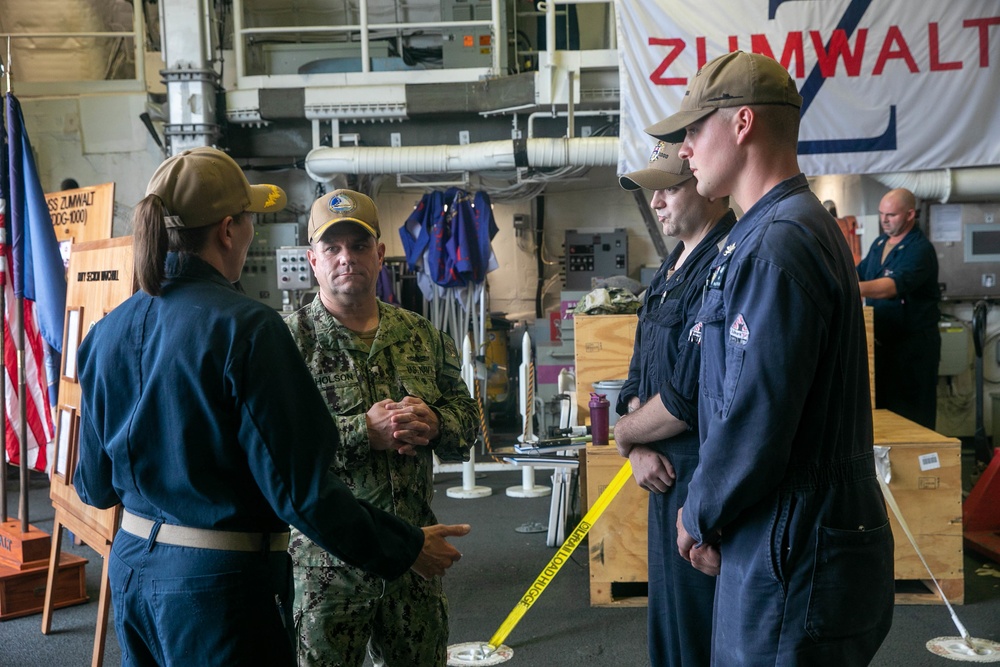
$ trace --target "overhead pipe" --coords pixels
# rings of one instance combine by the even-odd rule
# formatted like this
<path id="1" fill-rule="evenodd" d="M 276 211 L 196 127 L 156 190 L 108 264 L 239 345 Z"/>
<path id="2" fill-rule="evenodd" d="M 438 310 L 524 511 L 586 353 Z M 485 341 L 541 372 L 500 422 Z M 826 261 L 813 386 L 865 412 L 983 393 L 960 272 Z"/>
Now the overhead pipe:
<path id="1" fill-rule="evenodd" d="M 382 147 L 345 146 L 339 147 L 318 147 L 308 153 L 305 160 L 305 168 L 310 177 L 323 184 L 340 174 L 428 174 L 471 171 L 510 170 L 525 166 L 544 168 L 570 166 L 591 167 L 618 165 L 619 141 L 617 137 L 589 137 L 585 138 L 537 138 L 521 141 L 503 140 L 461 145 Z"/>
<path id="2" fill-rule="evenodd" d="M 919 199 L 936 200 L 942 203 L 982 201 L 995 201 L 1000 195 L 1000 167 L 957 168 L 912 172 L 895 172 L 870 175 L 877 181 L 890 188 L 907 188 Z"/>

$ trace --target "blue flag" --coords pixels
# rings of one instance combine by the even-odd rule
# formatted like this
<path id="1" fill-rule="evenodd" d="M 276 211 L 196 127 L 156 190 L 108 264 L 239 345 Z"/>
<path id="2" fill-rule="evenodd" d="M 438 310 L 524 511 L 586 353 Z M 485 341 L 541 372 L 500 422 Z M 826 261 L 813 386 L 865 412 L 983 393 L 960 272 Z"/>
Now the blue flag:
<path id="1" fill-rule="evenodd" d="M 39 179 L 19 102 L 11 93 L 7 93 L 7 125 L 9 160 L 9 189 L 8 212 L 13 254 L 12 278 L 15 296 L 33 301 L 36 306 L 39 326 L 42 337 L 52 349 L 61 353 L 66 293 L 65 269 L 44 194 Z"/>

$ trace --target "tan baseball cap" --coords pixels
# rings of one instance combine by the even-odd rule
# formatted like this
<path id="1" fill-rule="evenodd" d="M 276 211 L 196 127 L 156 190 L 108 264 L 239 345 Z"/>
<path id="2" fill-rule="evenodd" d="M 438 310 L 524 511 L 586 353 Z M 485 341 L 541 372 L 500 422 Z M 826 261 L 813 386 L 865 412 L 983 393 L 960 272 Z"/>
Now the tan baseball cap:
<path id="1" fill-rule="evenodd" d="M 241 167 L 228 155 L 217 148 L 200 147 L 182 152 L 167 159 L 158 167 L 147 186 L 146 195 L 156 194 L 167 211 L 166 226 L 170 228 L 194 228 L 216 223 L 226 217 L 247 211 L 255 213 L 271 213 L 283 210 L 287 203 L 285 192 L 276 185 L 250 185 Z"/>
<path id="2" fill-rule="evenodd" d="M 684 182 L 693 177 L 687 160 L 681 159 L 678 155 L 680 144 L 673 144 L 660 140 L 654 147 L 649 159 L 647 168 L 628 173 L 619 177 L 619 181 L 622 188 L 632 191 L 642 188 L 653 190 L 659 190 L 671 188 Z"/>
<path id="3" fill-rule="evenodd" d="M 686 127 L 721 108 L 758 104 L 786 104 L 801 108 L 802 98 L 798 92 L 794 81 L 785 68 L 772 58 L 763 55 L 741 51 L 736 51 L 716 58 L 704 65 L 692 79 L 682 101 L 680 111 L 649 127 L 645 131 L 656 138 L 671 142 L 680 142 L 684 139 Z"/>
<path id="4" fill-rule="evenodd" d="M 316 200 L 312 205 L 308 225 L 308 240 L 310 244 L 319 239 L 333 225 L 346 222 L 358 225 L 370 233 L 376 238 L 380 238 L 380 230 L 377 207 L 367 195 L 347 189 L 337 189 Z"/>

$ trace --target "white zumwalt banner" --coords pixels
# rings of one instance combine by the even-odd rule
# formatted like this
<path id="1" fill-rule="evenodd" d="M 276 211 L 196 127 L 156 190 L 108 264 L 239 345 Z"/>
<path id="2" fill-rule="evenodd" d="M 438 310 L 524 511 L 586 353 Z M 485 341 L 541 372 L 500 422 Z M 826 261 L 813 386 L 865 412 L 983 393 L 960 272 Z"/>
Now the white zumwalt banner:
<path id="1" fill-rule="evenodd" d="M 644 167 L 655 141 L 642 130 L 678 110 L 690 77 L 709 59 L 737 49 L 767 54 L 779 61 L 792 74 L 804 99 L 799 151 L 801 168 L 807 175 L 880 173 L 1000 164 L 1000 3 L 995 0 L 743 0 L 617 0 L 621 90 L 621 173 Z"/>

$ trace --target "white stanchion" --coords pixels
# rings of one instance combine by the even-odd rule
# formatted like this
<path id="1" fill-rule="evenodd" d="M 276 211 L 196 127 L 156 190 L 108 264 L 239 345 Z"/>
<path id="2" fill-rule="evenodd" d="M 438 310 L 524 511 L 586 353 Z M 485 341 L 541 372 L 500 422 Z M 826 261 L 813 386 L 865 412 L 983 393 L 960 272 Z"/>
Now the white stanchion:
<path id="1" fill-rule="evenodd" d="M 535 377 L 530 336 L 526 330 L 522 338 L 522 348 L 521 363 L 519 367 L 519 404 L 523 427 L 522 433 L 517 439 L 523 443 L 536 442 L 540 439 L 534 432 L 533 420 L 535 396 Z M 507 487 L 506 494 L 511 497 L 526 498 L 548 496 L 551 492 L 551 487 L 535 484 L 535 471 L 533 466 L 522 464 L 522 485 Z"/>
<path id="2" fill-rule="evenodd" d="M 475 484 L 475 445 L 470 450 L 469 460 L 462 463 L 462 486 L 449 488 L 445 491 L 448 497 L 464 499 L 486 497 L 492 495 L 492 488 Z M 472 351 L 472 342 L 467 334 L 463 342 L 462 363 L 462 375 L 470 391 L 471 396 L 475 400 L 475 384 L 478 380 L 475 376 L 475 362 Z M 487 425 L 481 420 L 483 429 Z"/>

